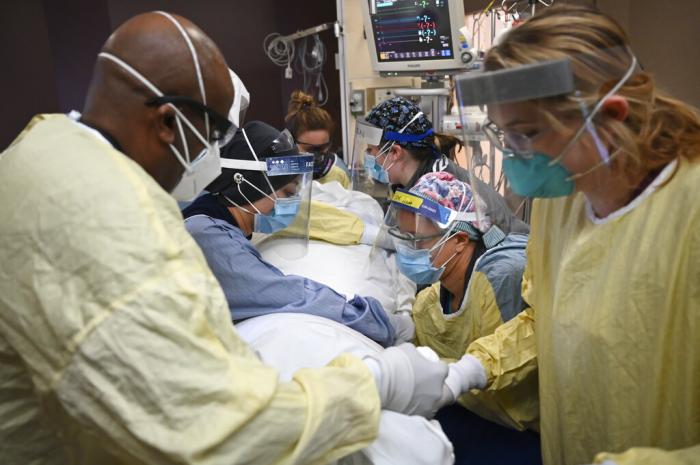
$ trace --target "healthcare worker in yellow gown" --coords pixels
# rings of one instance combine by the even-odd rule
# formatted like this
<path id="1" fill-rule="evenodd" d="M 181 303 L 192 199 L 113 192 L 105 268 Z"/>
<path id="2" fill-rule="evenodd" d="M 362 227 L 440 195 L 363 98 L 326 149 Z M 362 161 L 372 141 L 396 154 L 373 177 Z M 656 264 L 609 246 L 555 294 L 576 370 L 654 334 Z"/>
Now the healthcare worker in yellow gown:
<path id="1" fill-rule="evenodd" d="M 337 154 L 332 151 L 332 145 L 331 136 L 334 126 L 333 120 L 328 112 L 319 106 L 313 97 L 300 90 L 296 90 L 292 94 L 288 106 L 288 112 L 285 118 L 285 124 L 292 134 L 300 150 L 313 154 L 315 158 L 313 179 L 323 184 L 335 181 L 339 182 L 346 190 L 350 184 L 350 177 L 348 169 L 344 162 Z"/>
<path id="2" fill-rule="evenodd" d="M 562 5 L 549 8 L 507 33 L 502 42 L 487 52 L 483 72 L 458 78 L 461 109 L 486 104 L 490 121 L 485 128 L 494 144 L 504 151 L 504 171 L 515 193 L 535 197 L 522 294 L 529 308 L 488 336 L 473 342 L 454 370 L 464 373 L 462 393 L 470 387 L 503 394 L 535 376 L 540 387 L 530 395 L 539 397 L 543 461 L 547 465 L 570 465 L 591 463 L 642 464 L 700 464 L 700 201 L 700 120 L 695 110 L 659 91 L 649 74 L 640 70 L 621 26 L 593 8 Z"/>
<path id="3" fill-rule="evenodd" d="M 500 324 L 509 320 L 524 309 L 520 292 L 525 260 L 526 234 L 511 234 L 507 236 L 486 221 L 483 227 L 477 221 L 471 187 L 448 172 L 436 172 L 423 175 L 410 190 L 399 189 L 392 198 L 390 209 L 385 218 L 386 235 L 395 243 L 412 248 L 413 252 L 426 255 L 421 264 L 412 259 L 409 265 L 404 254 L 405 249 L 397 249 L 397 259 L 400 272 L 419 285 L 428 286 L 418 293 L 413 309 L 413 317 L 416 323 L 416 339 L 422 344 L 430 347 L 442 358 L 458 359 L 463 355 L 469 343 L 480 336 L 491 334 Z M 457 219 L 443 227 L 439 219 L 431 215 L 437 212 L 472 215 L 473 219 Z M 431 250 L 429 259 L 423 250 Z M 486 229 L 488 234 L 484 234 L 480 229 Z"/>
<path id="4" fill-rule="evenodd" d="M 416 344 L 430 347 L 442 358 L 454 361 L 462 356 L 471 342 L 480 337 L 492 334 L 497 327 L 513 318 L 525 308 L 521 293 L 521 284 L 526 261 L 527 234 L 513 233 L 506 235 L 487 218 L 476 222 L 476 201 L 469 185 L 447 172 L 425 173 L 410 190 L 399 189 L 394 193 L 378 243 L 395 243 L 399 270 L 418 285 L 427 286 L 418 293 L 412 309 Z M 488 419 L 518 430 L 537 429 L 538 407 L 535 401 L 526 408 L 522 403 L 517 411 L 504 409 L 492 400 L 490 393 L 484 393 L 474 398 L 466 396 L 460 401 L 471 410 Z M 415 255 L 424 255 L 421 263 Z M 448 218 L 449 222 L 441 223 L 443 218 Z M 527 386 L 519 389 L 527 391 Z"/>
<path id="5" fill-rule="evenodd" d="M 275 370 L 264 365 L 238 336 L 232 325 L 226 299 L 200 250 L 185 229 L 175 200 L 191 200 L 221 172 L 218 145 L 229 141 L 237 129 L 226 116 L 234 99 L 229 70 L 220 52 L 207 36 L 188 20 L 160 12 L 136 16 L 115 31 L 99 55 L 83 114 L 36 116 L 0 158 L 0 407 L 0 464 L 214 464 L 327 463 L 367 445 L 377 435 L 379 407 L 430 416 L 443 400 L 446 365 L 425 360 L 412 345 L 395 346 L 365 361 L 343 354 L 321 369 L 300 370 L 289 383 L 281 383 Z"/>

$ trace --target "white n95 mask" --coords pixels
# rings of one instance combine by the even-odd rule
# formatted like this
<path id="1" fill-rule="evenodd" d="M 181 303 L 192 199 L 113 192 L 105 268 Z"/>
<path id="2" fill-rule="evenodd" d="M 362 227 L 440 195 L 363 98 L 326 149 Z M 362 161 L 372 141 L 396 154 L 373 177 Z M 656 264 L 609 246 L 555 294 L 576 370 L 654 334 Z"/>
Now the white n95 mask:
<path id="1" fill-rule="evenodd" d="M 189 165 L 189 167 L 185 167 L 185 171 L 180 181 L 176 186 L 171 193 L 176 200 L 183 201 L 187 201 L 192 200 L 196 197 L 213 181 L 221 174 L 220 148 L 218 142 L 214 142 L 206 147 Z M 174 147 L 171 144 L 171 151 Z"/>

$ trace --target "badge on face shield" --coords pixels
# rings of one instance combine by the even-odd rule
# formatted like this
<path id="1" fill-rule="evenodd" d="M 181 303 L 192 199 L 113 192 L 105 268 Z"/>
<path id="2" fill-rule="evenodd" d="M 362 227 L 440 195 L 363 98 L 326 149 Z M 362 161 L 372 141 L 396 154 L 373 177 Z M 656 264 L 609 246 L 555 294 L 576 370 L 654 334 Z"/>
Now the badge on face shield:
<path id="1" fill-rule="evenodd" d="M 296 156 L 283 157 L 271 157 L 266 159 L 268 176 L 275 176 L 307 173 L 313 171 L 314 163 L 314 159 L 313 155 L 304 156 L 294 155 Z"/>

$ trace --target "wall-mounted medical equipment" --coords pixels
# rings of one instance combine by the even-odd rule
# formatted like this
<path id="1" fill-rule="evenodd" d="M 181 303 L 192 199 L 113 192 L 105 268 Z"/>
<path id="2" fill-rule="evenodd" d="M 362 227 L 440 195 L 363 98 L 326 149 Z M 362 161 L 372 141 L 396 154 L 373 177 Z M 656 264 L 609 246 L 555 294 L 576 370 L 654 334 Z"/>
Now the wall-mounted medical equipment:
<path id="1" fill-rule="evenodd" d="M 362 0 L 364 25 L 373 69 L 383 75 L 390 76 L 402 75 L 449 74 L 465 69 L 465 64 L 462 59 L 463 52 L 468 52 L 469 45 L 460 30 L 464 25 L 464 11 L 463 0 Z"/>

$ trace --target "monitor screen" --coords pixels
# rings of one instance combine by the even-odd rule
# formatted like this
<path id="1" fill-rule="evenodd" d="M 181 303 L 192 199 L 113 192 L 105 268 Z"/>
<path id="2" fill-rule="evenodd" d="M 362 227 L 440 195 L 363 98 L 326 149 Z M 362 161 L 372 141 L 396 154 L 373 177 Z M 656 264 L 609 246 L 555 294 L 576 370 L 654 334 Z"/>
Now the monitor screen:
<path id="1" fill-rule="evenodd" d="M 409 61 L 440 60 L 453 59 L 453 51 L 452 36 L 448 0 L 371 0 L 376 2 L 376 14 L 371 15 L 371 19 L 376 47 L 377 61 L 386 63 Z"/>

